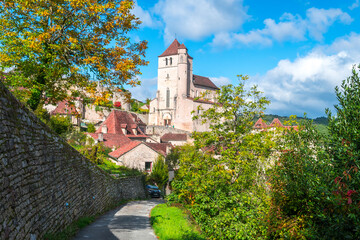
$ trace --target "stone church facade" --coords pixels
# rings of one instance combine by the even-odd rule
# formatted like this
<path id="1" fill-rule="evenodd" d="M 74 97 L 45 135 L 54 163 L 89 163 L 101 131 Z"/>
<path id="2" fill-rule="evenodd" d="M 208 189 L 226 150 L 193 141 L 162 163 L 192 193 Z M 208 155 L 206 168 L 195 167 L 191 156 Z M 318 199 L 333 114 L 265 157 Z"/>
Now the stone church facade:
<path id="1" fill-rule="evenodd" d="M 193 74 L 193 59 L 188 53 L 188 51 L 184 44 L 181 44 L 175 39 L 172 43 L 158 58 L 158 89 L 155 98 L 150 102 L 149 117 L 149 125 L 156 125 L 172 127 L 190 132 L 197 131 L 204 131 L 208 130 L 208 124 L 201 124 L 201 120 L 192 120 L 193 114 L 199 114 L 198 106 L 205 110 L 209 108 L 213 105 L 218 88 L 209 78 Z"/>

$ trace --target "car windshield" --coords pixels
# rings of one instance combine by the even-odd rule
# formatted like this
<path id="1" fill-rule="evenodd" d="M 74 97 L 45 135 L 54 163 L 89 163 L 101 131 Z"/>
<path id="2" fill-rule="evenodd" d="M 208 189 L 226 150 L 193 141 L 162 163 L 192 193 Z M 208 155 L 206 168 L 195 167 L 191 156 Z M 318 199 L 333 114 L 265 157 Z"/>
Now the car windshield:
<path id="1" fill-rule="evenodd" d="M 158 187 L 150 185 L 149 185 L 146 187 L 153 189 L 158 189 Z"/>

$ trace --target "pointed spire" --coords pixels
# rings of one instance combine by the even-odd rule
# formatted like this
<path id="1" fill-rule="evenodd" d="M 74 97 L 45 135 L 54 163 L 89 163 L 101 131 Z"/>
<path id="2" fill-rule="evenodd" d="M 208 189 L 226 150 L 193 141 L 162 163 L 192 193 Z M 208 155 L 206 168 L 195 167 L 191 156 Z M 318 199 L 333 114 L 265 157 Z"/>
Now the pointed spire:
<path id="1" fill-rule="evenodd" d="M 180 47 L 180 43 L 179 43 L 176 38 L 170 45 L 159 57 L 174 55 L 177 55 L 178 53 L 178 48 Z"/>

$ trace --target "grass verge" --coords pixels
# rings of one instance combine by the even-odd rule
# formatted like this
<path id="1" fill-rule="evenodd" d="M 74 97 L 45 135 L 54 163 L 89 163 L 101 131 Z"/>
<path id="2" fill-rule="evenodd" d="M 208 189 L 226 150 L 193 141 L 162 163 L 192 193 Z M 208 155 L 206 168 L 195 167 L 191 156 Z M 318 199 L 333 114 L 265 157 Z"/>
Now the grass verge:
<path id="1" fill-rule="evenodd" d="M 103 160 L 103 163 L 98 165 L 102 169 L 110 174 L 117 174 L 121 177 L 130 176 L 137 176 L 142 174 L 139 170 L 135 169 L 131 169 L 124 166 L 120 166 L 113 162 L 108 160 Z"/>
<path id="2" fill-rule="evenodd" d="M 151 216 L 150 220 L 155 233 L 159 238 L 161 240 L 205 240 L 206 238 L 202 236 L 195 226 L 196 225 L 191 224 L 189 218 L 180 208 L 172 206 L 168 206 L 167 204 L 160 204 L 153 208 L 151 212 Z"/>

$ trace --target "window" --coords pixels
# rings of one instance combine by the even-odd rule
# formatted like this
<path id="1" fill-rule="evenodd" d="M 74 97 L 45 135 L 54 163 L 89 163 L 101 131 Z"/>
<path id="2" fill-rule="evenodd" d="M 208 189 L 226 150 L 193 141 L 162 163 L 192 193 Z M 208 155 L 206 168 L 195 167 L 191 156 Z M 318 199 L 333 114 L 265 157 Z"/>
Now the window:
<path id="1" fill-rule="evenodd" d="M 168 58 L 165 59 L 166 65 L 167 67 L 168 64 Z"/>
<path id="2" fill-rule="evenodd" d="M 145 162 L 145 171 L 147 172 L 151 172 L 152 162 Z"/>
<path id="3" fill-rule="evenodd" d="M 180 56 L 180 62 L 183 63 L 183 56 Z"/>
<path id="4" fill-rule="evenodd" d="M 169 108 L 170 106 L 170 92 L 169 88 L 167 88 L 166 95 L 166 108 Z"/>
<path id="5" fill-rule="evenodd" d="M 170 57 L 170 65 L 172 65 L 172 57 Z"/>
<path id="6" fill-rule="evenodd" d="M 156 110 L 154 106 L 153 111 L 154 113 Z"/>

